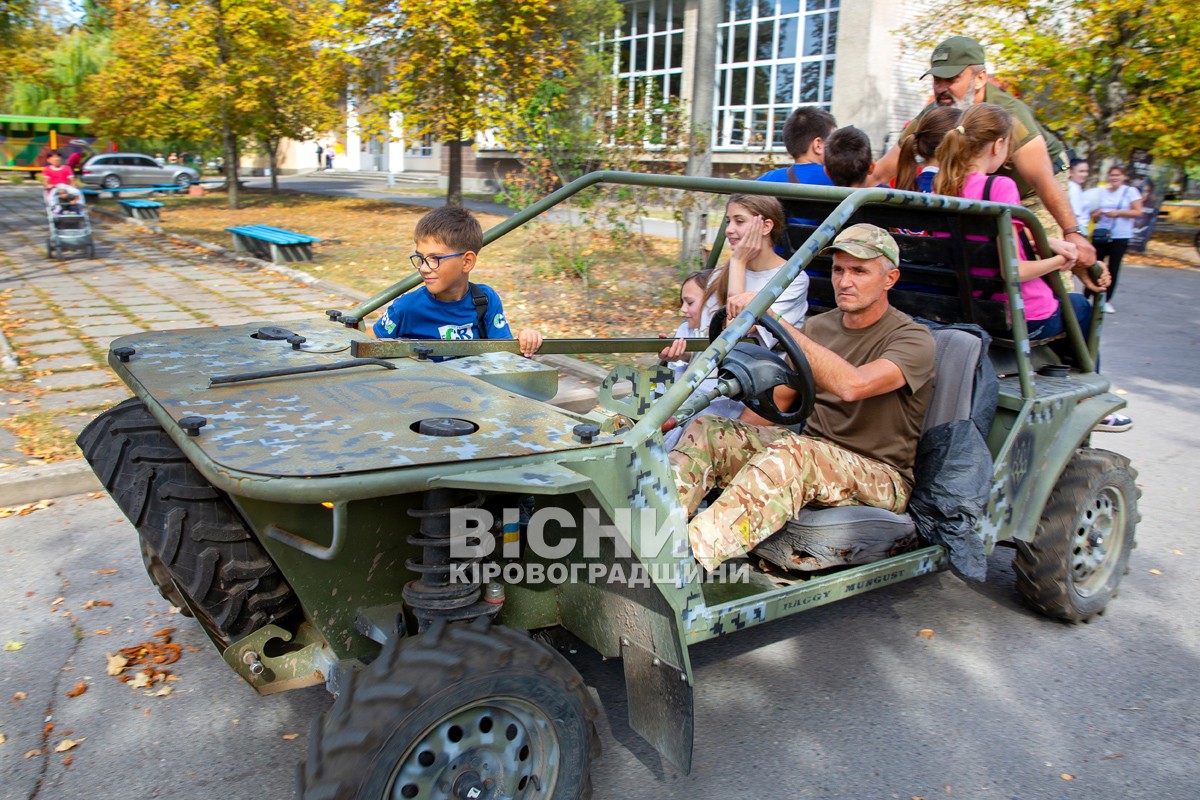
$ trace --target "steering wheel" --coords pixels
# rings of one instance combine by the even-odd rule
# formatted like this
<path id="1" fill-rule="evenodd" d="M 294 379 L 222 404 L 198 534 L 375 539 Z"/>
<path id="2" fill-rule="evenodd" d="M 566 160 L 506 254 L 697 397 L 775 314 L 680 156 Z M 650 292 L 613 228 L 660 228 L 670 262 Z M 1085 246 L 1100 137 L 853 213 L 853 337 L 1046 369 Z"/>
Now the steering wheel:
<path id="1" fill-rule="evenodd" d="M 791 367 L 779 354 L 759 345 L 739 343 L 726 355 L 719 368 L 737 380 L 743 391 L 740 400 L 752 411 L 776 424 L 787 426 L 800 424 L 812 413 L 816 392 L 815 384 L 807 358 L 794 338 L 774 317 L 764 316 L 756 320 L 778 340 L 791 363 Z M 786 385 L 799 393 L 798 406 L 789 412 L 779 409 L 772 390 L 778 385 Z M 710 343 L 723 332 L 727 318 L 727 309 L 722 307 L 714 313 L 708 330 Z"/>

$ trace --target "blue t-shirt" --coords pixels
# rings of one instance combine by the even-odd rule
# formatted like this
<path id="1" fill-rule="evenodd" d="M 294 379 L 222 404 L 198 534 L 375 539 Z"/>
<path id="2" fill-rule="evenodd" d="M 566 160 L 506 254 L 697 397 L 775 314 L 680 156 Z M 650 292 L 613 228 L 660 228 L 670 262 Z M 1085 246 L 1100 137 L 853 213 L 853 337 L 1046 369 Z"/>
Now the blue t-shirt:
<path id="1" fill-rule="evenodd" d="M 377 338 L 430 339 L 459 340 L 468 339 L 513 339 L 498 295 L 490 286 L 476 284 L 484 293 L 488 301 L 484 321 L 487 328 L 486 337 L 480 336 L 476 307 L 469 291 L 459 301 L 443 302 L 433 297 L 424 285 L 397 298 L 390 304 L 385 313 L 374 325 L 373 330 Z"/>
<path id="2" fill-rule="evenodd" d="M 773 170 L 759 177 L 757 181 L 788 183 L 793 183 L 789 175 L 789 170 L 794 170 L 798 184 L 826 186 L 833 186 L 832 181 L 826 173 L 823 165 L 814 163 L 804 163 Z M 819 220 L 789 217 L 786 221 L 790 224 L 815 226 L 820 224 Z M 781 255 L 790 255 L 790 248 L 786 248 L 782 245 L 777 245 L 774 250 Z"/>
<path id="3" fill-rule="evenodd" d="M 803 163 L 770 171 L 756 180 L 762 181 L 788 183 L 792 182 L 788 173 L 793 168 L 799 184 L 833 186 L 832 181 L 826 173 L 823 165 L 814 163 Z"/>
<path id="4" fill-rule="evenodd" d="M 918 191 L 922 193 L 933 193 L 933 182 L 938 172 L 938 168 L 934 167 L 932 168 L 928 167 L 917 174 L 916 181 Z"/>

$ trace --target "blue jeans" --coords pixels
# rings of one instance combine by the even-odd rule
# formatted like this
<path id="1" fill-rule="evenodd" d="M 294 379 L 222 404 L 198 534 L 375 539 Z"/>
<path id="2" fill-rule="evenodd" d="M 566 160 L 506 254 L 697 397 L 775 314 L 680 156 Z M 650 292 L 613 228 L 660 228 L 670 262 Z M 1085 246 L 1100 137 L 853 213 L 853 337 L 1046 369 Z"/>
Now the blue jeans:
<path id="1" fill-rule="evenodd" d="M 1028 335 L 1031 340 L 1050 338 L 1064 332 L 1065 328 L 1062 317 L 1061 305 L 1053 315 L 1043 320 L 1027 320 Z M 1092 310 L 1090 301 L 1082 294 L 1070 293 L 1069 297 L 1083 334 L 1086 339 L 1089 328 Z"/>

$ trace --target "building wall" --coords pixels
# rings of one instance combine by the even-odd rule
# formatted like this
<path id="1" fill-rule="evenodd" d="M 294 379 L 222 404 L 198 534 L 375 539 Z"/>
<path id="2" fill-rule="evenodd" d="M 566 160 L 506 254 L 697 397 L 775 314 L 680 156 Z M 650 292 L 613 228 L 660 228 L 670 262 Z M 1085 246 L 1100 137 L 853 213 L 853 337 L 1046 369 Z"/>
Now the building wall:
<path id="1" fill-rule="evenodd" d="M 853 124 L 867 133 L 877 154 L 881 154 L 895 144 L 903 127 L 925 104 L 931 88 L 930 80 L 920 81 L 920 76 L 928 66 L 928 53 L 907 46 L 897 32 L 907 22 L 934 5 L 933 0 L 844 0 L 837 47 L 838 55 L 832 112 L 841 126 Z"/>

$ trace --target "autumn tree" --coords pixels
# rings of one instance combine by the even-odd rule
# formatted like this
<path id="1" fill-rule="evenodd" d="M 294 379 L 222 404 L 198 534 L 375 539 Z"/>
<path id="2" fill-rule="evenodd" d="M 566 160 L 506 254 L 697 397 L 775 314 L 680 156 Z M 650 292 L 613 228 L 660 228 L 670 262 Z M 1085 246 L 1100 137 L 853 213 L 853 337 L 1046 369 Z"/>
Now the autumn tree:
<path id="1" fill-rule="evenodd" d="M 461 146 L 477 132 L 494 129 L 503 134 L 511 129 L 525 103 L 536 93 L 547 76 L 566 76 L 578 69 L 591 43 L 597 40 L 601 31 L 614 25 L 620 10 L 615 0 L 523 0 L 513 3 L 466 0 L 400 0 L 388 6 L 390 12 L 377 14 L 365 32 L 376 45 L 371 49 L 376 61 L 365 64 L 381 73 L 378 90 L 360 109 L 360 125 L 365 135 L 389 135 L 392 113 L 402 113 L 405 128 L 415 135 L 430 134 L 447 145 L 449 160 L 448 204 L 461 205 Z M 364 78 L 365 85 L 373 85 L 375 78 Z"/>
<path id="2" fill-rule="evenodd" d="M 321 107 L 308 117 L 303 112 L 305 102 L 314 102 L 313 84 L 335 85 L 343 79 L 337 68 L 338 47 L 327 47 L 337 34 L 332 0 L 193 0 L 112 0 L 113 54 L 103 71 L 89 83 L 92 112 L 98 126 L 107 134 L 149 137 L 175 136 L 196 141 L 215 138 L 221 142 L 231 208 L 238 208 L 238 166 L 242 141 L 303 135 L 316 122 L 327 120 L 329 109 Z M 319 102 L 327 102 L 328 94 L 318 93 Z"/>
<path id="3" fill-rule="evenodd" d="M 1134 146 L 1150 147 L 1159 157 L 1190 160 L 1200 151 L 1200 118 L 1191 112 L 1200 93 L 1200 17 L 1189 0 L 949 0 L 908 25 L 900 34 L 924 57 L 940 39 L 953 34 L 973 35 L 986 46 L 990 72 L 1037 110 L 1039 120 L 1074 144 L 1083 145 L 1092 161 L 1124 153 Z"/>

